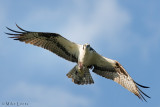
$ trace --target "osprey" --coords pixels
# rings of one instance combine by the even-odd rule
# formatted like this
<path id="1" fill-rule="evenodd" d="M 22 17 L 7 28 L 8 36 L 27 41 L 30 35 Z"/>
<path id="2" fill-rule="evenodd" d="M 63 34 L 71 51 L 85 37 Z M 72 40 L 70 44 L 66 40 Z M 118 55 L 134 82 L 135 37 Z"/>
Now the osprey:
<path id="1" fill-rule="evenodd" d="M 118 61 L 107 58 L 99 54 L 88 44 L 81 45 L 70 41 L 60 35 L 56 33 L 35 32 L 33 32 L 27 31 L 21 28 L 16 24 L 16 26 L 22 31 L 16 31 L 11 29 L 7 27 L 6 28 L 15 33 L 7 33 L 5 34 L 12 35 L 14 36 L 9 38 L 14 38 L 14 40 L 18 40 L 22 42 L 33 44 L 33 45 L 41 47 L 48 50 L 65 59 L 69 61 L 77 63 L 70 72 L 67 73 L 67 76 L 72 79 L 72 81 L 76 84 L 80 85 L 87 84 L 93 84 L 94 82 L 90 73 L 89 70 L 91 70 L 95 73 L 101 76 L 114 81 L 121 85 L 128 90 L 136 95 L 139 99 L 144 100 L 146 101 L 144 97 L 145 96 L 149 98 L 151 98 L 139 89 L 141 88 L 137 87 L 139 86 L 143 88 L 149 88 L 149 87 L 141 85 L 135 82 L 123 67 Z"/>

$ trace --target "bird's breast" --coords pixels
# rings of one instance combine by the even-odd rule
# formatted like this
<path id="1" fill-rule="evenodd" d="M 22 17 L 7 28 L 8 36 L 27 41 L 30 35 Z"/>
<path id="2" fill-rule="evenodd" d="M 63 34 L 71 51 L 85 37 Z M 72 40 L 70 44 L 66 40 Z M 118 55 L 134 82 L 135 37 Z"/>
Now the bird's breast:
<path id="1" fill-rule="evenodd" d="M 85 66 L 89 66 L 92 62 L 92 58 L 93 60 L 92 55 L 91 53 L 87 53 L 82 56 L 80 57 L 83 58 L 79 61 Z"/>

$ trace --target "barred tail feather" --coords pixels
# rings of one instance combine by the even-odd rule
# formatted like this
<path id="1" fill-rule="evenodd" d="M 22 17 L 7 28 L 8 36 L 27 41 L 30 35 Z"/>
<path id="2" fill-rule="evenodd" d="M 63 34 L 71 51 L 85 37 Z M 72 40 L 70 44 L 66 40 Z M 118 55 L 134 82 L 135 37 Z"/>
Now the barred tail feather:
<path id="1" fill-rule="evenodd" d="M 71 71 L 67 73 L 68 78 L 72 78 L 72 80 L 74 83 L 79 85 L 90 84 L 94 83 L 93 79 L 92 78 L 88 68 L 84 68 L 83 71 L 79 71 L 78 69 L 78 65 L 76 65 Z"/>

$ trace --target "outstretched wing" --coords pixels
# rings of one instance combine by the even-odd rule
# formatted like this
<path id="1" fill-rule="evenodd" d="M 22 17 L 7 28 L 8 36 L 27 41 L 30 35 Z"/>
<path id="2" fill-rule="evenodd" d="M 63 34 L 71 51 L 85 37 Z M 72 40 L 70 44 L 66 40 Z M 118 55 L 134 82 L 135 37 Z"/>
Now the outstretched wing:
<path id="1" fill-rule="evenodd" d="M 7 29 L 15 33 L 7 33 L 5 34 L 12 35 L 14 36 L 9 38 L 14 38 L 14 40 L 18 40 L 22 42 L 33 44 L 33 45 L 41 47 L 50 51 L 67 60 L 74 62 L 78 62 L 79 46 L 79 45 L 72 42 L 66 39 L 60 35 L 55 33 L 51 33 L 37 32 L 33 32 L 27 31 L 21 28 L 16 24 L 16 26 L 22 31 L 16 31 L 11 29 L 7 27 Z"/>
<path id="2" fill-rule="evenodd" d="M 150 87 L 143 86 L 137 83 L 133 80 L 122 66 L 118 61 L 107 58 L 104 57 L 95 52 L 94 56 L 95 60 L 95 63 L 93 65 L 94 67 L 93 72 L 99 75 L 112 80 L 123 86 L 123 87 L 127 89 L 131 92 L 133 93 L 141 99 L 141 100 L 145 100 L 146 101 L 143 95 L 144 95 L 149 98 L 150 98 L 150 97 L 140 90 L 138 86 L 145 88 L 149 88 Z"/>

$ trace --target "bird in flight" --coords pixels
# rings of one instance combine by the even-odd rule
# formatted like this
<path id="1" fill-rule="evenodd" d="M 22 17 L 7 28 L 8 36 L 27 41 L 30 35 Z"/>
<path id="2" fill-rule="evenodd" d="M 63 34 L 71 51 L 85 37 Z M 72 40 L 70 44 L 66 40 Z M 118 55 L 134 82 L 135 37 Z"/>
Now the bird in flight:
<path id="1" fill-rule="evenodd" d="M 16 24 L 20 31 L 13 30 L 7 27 L 6 28 L 14 33 L 5 33 L 13 36 L 9 38 L 14 38 L 14 40 L 18 40 L 22 42 L 29 43 L 39 47 L 41 47 L 48 50 L 65 59 L 69 61 L 77 63 L 67 74 L 68 78 L 71 78 L 74 83 L 80 85 L 89 84 L 93 84 L 94 82 L 90 73 L 91 70 L 95 73 L 101 76 L 114 81 L 136 95 L 140 99 L 145 101 L 147 100 L 143 97 L 145 96 L 149 98 L 151 98 L 146 94 L 140 90 L 139 86 L 143 88 L 149 88 L 149 87 L 141 85 L 134 81 L 128 73 L 124 68 L 118 61 L 107 58 L 99 54 L 88 44 L 80 45 L 82 44 L 77 44 L 68 40 L 60 35 L 56 33 L 40 32 L 35 32 L 27 31 L 23 29 Z"/>

